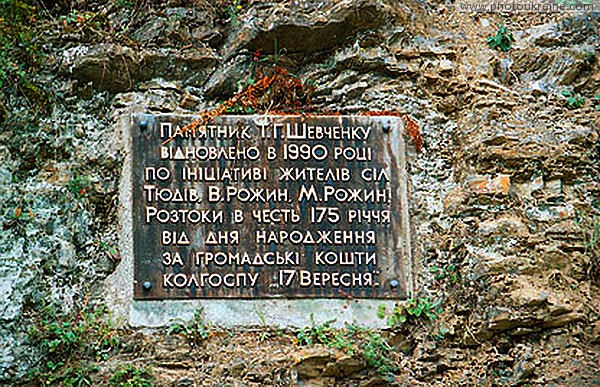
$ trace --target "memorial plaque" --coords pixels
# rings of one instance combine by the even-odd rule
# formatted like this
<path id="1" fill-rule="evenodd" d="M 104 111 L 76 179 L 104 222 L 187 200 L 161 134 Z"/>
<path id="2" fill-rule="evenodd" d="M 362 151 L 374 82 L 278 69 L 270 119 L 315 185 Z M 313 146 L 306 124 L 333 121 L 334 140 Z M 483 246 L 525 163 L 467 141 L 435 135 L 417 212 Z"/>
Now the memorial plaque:
<path id="1" fill-rule="evenodd" d="M 332 116 L 219 116 L 210 123 L 183 130 L 196 117 L 168 115 L 136 115 L 132 121 L 134 284 L 134 299 L 249 298 L 405 298 L 411 287 L 411 253 L 402 120 L 396 117 Z"/>

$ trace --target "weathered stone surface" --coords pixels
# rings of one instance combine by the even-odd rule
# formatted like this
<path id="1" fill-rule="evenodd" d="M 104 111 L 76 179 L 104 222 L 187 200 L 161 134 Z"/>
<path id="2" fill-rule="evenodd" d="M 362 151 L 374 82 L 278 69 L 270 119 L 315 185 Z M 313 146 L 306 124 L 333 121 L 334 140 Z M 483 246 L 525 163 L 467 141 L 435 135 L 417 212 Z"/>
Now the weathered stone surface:
<path id="1" fill-rule="evenodd" d="M 224 63 L 221 68 L 210 77 L 204 86 L 204 91 L 209 98 L 216 98 L 233 95 L 236 92 L 241 91 L 240 88 L 250 80 L 250 74 L 247 68 L 247 59 L 241 56 L 238 56 Z"/>
<path id="2" fill-rule="evenodd" d="M 66 74 L 70 74 L 76 79 L 85 84 L 91 82 L 94 87 L 102 90 L 106 90 L 114 92 L 132 89 L 135 84 L 137 63 L 137 56 L 132 48 L 113 45 L 101 45 L 97 46 L 78 46 L 64 52 L 63 57 L 63 68 Z"/>
<path id="3" fill-rule="evenodd" d="M 366 368 L 367 366 L 363 361 L 352 356 L 341 356 L 335 360 L 335 362 L 327 364 L 326 368 L 323 370 L 322 375 L 332 377 L 343 378 L 354 374 Z"/>
<path id="4" fill-rule="evenodd" d="M 191 8 L 177 7 L 179 8 L 168 8 L 163 12 L 147 15 L 145 23 L 132 34 L 132 38 L 144 45 L 168 46 L 181 47 L 196 42 L 201 42 L 206 34 L 211 30 L 210 15 L 206 10 Z M 195 26 L 192 34 L 190 25 Z"/>
<path id="5" fill-rule="evenodd" d="M 485 236 L 493 235 L 499 237 L 511 237 L 515 238 L 527 236 L 528 232 L 527 226 L 522 221 L 519 217 L 513 216 L 505 216 L 498 219 L 485 221 L 479 224 L 479 232 Z"/>
<path id="6" fill-rule="evenodd" d="M 466 186 L 468 191 L 473 194 L 478 195 L 490 194 L 491 195 L 508 195 L 510 188 L 510 176 L 506 175 L 498 175 L 493 177 L 487 176 L 476 176 L 468 178 L 466 182 Z"/>
<path id="7" fill-rule="evenodd" d="M 315 347 L 299 351 L 293 355 L 294 357 L 294 367 L 300 378 L 307 379 L 316 378 L 321 376 L 330 362 L 335 362 L 336 354 L 334 350 L 321 346 L 315 346 Z"/>
<path id="8" fill-rule="evenodd" d="M 201 84 L 213 70 L 216 63 L 216 57 L 210 49 L 190 49 L 179 51 L 174 49 L 140 50 L 129 47 L 110 44 L 102 44 L 95 46 L 78 46 L 64 52 L 63 57 L 62 70 L 65 75 L 70 76 L 85 84 L 90 83 L 95 88 L 112 92 L 119 92 L 131 90 L 140 82 L 156 77 L 160 77 L 170 80 L 180 80 L 186 84 L 195 85 Z"/>
<path id="9" fill-rule="evenodd" d="M 179 103 L 179 106 L 185 109 L 192 110 L 197 107 L 202 103 L 202 98 L 199 97 L 194 94 L 188 89 L 186 89 L 183 94 L 181 99 Z"/>
<path id="10" fill-rule="evenodd" d="M 213 71 L 217 63 L 217 58 L 212 50 L 204 48 L 191 48 L 180 51 L 171 49 L 147 50 L 142 50 L 139 55 L 138 70 L 140 79 L 148 79 L 156 77 L 162 77 L 169 80 L 178 80 L 187 85 L 197 86 L 202 84 Z"/>
<path id="11" fill-rule="evenodd" d="M 137 93 L 135 92 L 118 94 L 113 101 L 113 105 L 117 108 L 122 108 L 136 106 L 144 109 L 150 112 L 152 111 L 157 112 L 172 112 L 178 107 L 178 95 L 172 91 L 164 90 L 151 90 L 146 93 Z"/>
<path id="12" fill-rule="evenodd" d="M 475 336 L 465 337 L 467 343 L 475 343 L 470 339 L 481 340 L 488 340 L 495 332 L 502 331 L 514 336 L 521 336 L 539 332 L 545 329 L 560 327 L 576 321 L 580 321 L 586 319 L 580 304 L 578 306 L 575 301 L 570 301 L 564 293 L 549 289 L 541 289 L 535 286 L 532 282 L 520 281 L 509 296 L 508 301 L 499 303 L 504 305 L 489 310 L 490 316 L 486 318 L 480 318 L 474 322 L 473 326 L 478 326 L 474 332 Z"/>
<path id="13" fill-rule="evenodd" d="M 317 346 L 312 348 L 299 351 L 293 355 L 294 361 L 294 368 L 301 379 L 344 378 L 355 374 L 367 368 L 367 366 L 364 361 L 354 356 L 344 355 L 342 352 L 321 346 Z"/>
<path id="14" fill-rule="evenodd" d="M 247 16 L 248 24 L 244 24 L 239 32 L 234 36 L 234 40 L 228 45 L 228 51 L 235 54 L 242 48 L 246 48 L 252 51 L 260 50 L 264 53 L 272 54 L 279 49 L 284 49 L 288 54 L 311 53 L 330 50 L 342 44 L 357 32 L 380 25 L 387 18 L 382 1 L 372 0 L 351 1 L 345 0 L 335 3 L 328 3 L 324 7 L 310 6 L 306 9 L 290 7 L 282 3 L 276 13 L 271 10 L 265 12 L 258 9 L 253 9 L 251 14 Z"/>

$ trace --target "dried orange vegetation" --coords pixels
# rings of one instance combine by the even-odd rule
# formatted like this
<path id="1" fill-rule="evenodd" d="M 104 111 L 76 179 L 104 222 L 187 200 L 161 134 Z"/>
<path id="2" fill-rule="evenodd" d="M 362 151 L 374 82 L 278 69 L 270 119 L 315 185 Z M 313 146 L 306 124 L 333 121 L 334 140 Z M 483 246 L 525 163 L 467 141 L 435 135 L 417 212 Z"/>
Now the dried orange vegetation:
<path id="1" fill-rule="evenodd" d="M 183 128 L 184 131 L 195 131 L 204 123 L 209 122 L 215 117 L 226 113 L 235 108 L 240 108 L 244 111 L 250 110 L 254 112 L 266 114 L 287 114 L 310 110 L 310 100 L 309 95 L 314 89 L 305 85 L 297 78 L 287 73 L 286 70 L 280 67 L 274 67 L 269 74 L 263 74 L 261 70 L 257 72 L 257 76 L 258 80 L 253 84 L 249 85 L 244 91 L 235 95 L 215 109 L 200 113 L 200 118 Z"/>
<path id="2" fill-rule="evenodd" d="M 215 109 L 208 111 L 201 112 L 199 118 L 183 128 L 183 131 L 196 132 L 203 123 L 211 122 L 217 116 L 224 115 L 234 109 L 263 114 L 296 114 L 301 113 L 313 116 L 318 115 L 340 115 L 340 112 L 311 112 L 310 99 L 310 94 L 314 91 L 313 87 L 306 86 L 301 80 L 289 74 L 282 67 L 274 67 L 266 74 L 257 69 L 257 81 L 249 86 L 242 92 L 238 93 Z M 392 116 L 401 117 L 405 123 L 407 133 L 411 138 L 417 151 L 420 152 L 422 147 L 422 137 L 419 125 L 409 115 L 402 115 L 396 111 L 369 111 L 360 114 L 366 116 Z"/>

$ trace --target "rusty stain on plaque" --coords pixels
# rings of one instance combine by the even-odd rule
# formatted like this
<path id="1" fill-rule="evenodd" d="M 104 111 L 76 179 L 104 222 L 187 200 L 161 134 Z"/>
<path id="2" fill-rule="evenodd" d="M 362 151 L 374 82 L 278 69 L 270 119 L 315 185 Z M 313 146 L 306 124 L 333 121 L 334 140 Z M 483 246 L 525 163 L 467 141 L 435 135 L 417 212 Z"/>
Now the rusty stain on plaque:
<path id="1" fill-rule="evenodd" d="M 402 122 L 396 117 L 331 116 L 219 116 L 212 123 L 198 126 L 194 131 L 181 131 L 196 117 L 171 115 L 137 115 L 132 118 L 134 278 L 134 299 L 247 298 L 405 298 L 412 288 L 410 228 L 408 214 L 404 140 Z"/>

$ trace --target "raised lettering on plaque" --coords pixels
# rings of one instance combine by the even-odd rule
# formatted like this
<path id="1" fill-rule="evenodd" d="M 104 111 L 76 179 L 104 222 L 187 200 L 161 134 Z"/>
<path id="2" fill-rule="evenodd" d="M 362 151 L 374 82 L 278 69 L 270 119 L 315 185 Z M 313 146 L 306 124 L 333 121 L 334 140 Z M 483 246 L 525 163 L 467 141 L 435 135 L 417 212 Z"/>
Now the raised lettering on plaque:
<path id="1" fill-rule="evenodd" d="M 396 117 L 324 116 L 318 117 L 284 116 L 220 116 L 210 123 L 196 125 L 193 129 L 183 130 L 196 117 L 167 115 L 136 115 L 132 120 L 134 283 L 134 299 L 247 298 L 405 298 L 411 289 L 411 248 L 402 121 Z"/>

